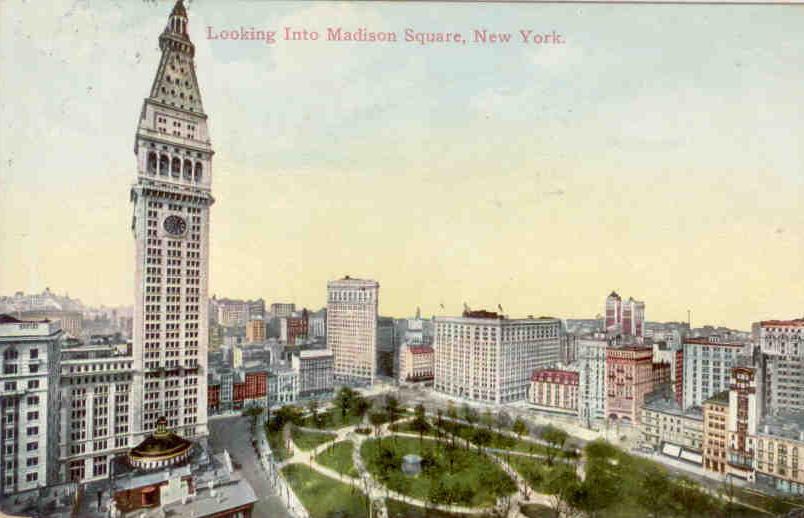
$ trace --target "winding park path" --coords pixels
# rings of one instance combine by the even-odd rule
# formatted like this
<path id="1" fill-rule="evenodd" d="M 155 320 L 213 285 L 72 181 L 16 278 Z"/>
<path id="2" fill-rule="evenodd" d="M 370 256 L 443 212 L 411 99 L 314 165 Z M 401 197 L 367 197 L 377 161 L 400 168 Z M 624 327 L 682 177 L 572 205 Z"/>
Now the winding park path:
<path id="1" fill-rule="evenodd" d="M 334 433 L 332 439 L 308 451 L 301 450 L 289 436 L 292 456 L 277 465 L 280 469 L 291 464 L 305 464 L 319 473 L 335 480 L 343 482 L 361 490 L 368 495 L 373 502 L 377 502 L 379 509 L 378 516 L 386 516 L 385 499 L 392 498 L 408 504 L 428 509 L 436 509 L 440 511 L 470 515 L 477 515 L 489 512 L 491 507 L 469 507 L 454 505 L 436 504 L 396 492 L 376 480 L 366 468 L 360 454 L 361 447 L 366 440 L 395 436 L 419 439 L 419 434 L 391 431 L 389 426 L 411 421 L 411 416 L 380 425 L 378 435 L 366 435 L 355 432 L 357 425 L 348 426 L 335 430 L 321 430 L 314 428 L 299 427 L 301 431 L 320 433 Z M 548 495 L 535 491 L 528 483 L 513 467 L 508 464 L 502 454 L 511 454 L 538 458 L 543 456 L 514 451 L 485 448 L 478 449 L 476 445 L 458 436 L 454 436 L 455 443 L 468 449 L 472 449 L 484 454 L 499 466 L 516 484 L 518 490 L 508 497 L 507 505 L 498 499 L 498 509 L 508 508 L 507 516 L 512 518 L 524 516 L 519 512 L 519 504 L 533 503 L 550 506 L 551 502 Z M 318 455 L 322 454 L 333 444 L 342 441 L 350 441 L 353 446 L 353 462 L 358 472 L 358 477 L 352 477 L 338 472 L 317 462 Z M 454 438 L 448 431 L 442 430 L 445 438 L 428 436 L 427 440 L 449 442 Z"/>

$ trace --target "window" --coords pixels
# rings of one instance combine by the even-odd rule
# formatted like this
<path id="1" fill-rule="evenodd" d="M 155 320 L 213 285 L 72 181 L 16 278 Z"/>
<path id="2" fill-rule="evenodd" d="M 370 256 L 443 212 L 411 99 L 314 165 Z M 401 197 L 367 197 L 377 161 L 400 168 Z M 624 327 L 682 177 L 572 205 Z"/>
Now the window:
<path id="1" fill-rule="evenodd" d="M 37 359 L 38 357 L 38 349 L 34 348 L 29 351 L 29 355 L 31 359 Z"/>
<path id="2" fill-rule="evenodd" d="M 7 375 L 12 374 L 16 374 L 17 372 L 17 365 L 15 364 L 7 364 L 5 365 L 4 366 L 3 373 Z"/>
<path id="3" fill-rule="evenodd" d="M 37 373 L 38 371 L 39 365 L 35 364 L 31 364 L 33 365 L 29 365 L 29 372 L 32 373 Z"/>
<path id="4" fill-rule="evenodd" d="M 27 386 L 28 389 L 35 389 L 39 388 L 39 380 L 29 380 Z"/>
<path id="5" fill-rule="evenodd" d="M 38 405 L 39 401 L 39 397 L 35 395 L 31 396 L 28 396 L 27 401 L 28 406 Z"/>
<path id="6" fill-rule="evenodd" d="M 30 457 L 32 458 L 27 458 L 26 463 L 27 466 L 30 467 L 37 466 L 38 464 L 38 458 L 36 457 Z"/>
<path id="7" fill-rule="evenodd" d="M 38 477 L 38 473 L 36 472 L 32 472 L 34 473 L 27 473 L 26 476 L 26 481 L 29 482 L 33 482 L 37 481 Z"/>
<path id="8" fill-rule="evenodd" d="M 39 416 L 39 415 L 38 411 L 31 411 L 33 412 L 28 412 L 27 416 L 28 420 L 29 421 L 38 420 Z"/>
<path id="9" fill-rule="evenodd" d="M 26 448 L 27 451 L 34 451 L 38 450 L 38 442 L 34 441 L 32 442 L 27 443 Z"/>
<path id="10" fill-rule="evenodd" d="M 4 390 L 9 391 L 15 391 L 16 389 L 16 382 L 5 382 L 4 385 Z"/>
<path id="11" fill-rule="evenodd" d="M 33 436 L 38 435 L 38 427 L 34 427 L 36 426 L 32 427 L 29 427 L 27 430 L 27 435 L 29 436 Z"/>

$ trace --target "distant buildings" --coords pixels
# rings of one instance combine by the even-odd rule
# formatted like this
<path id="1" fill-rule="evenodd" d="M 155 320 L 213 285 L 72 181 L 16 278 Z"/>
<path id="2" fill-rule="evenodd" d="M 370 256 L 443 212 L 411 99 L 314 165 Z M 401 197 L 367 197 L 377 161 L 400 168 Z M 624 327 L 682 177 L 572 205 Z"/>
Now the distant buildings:
<path id="1" fill-rule="evenodd" d="M 300 391 L 300 385 L 299 372 L 289 366 L 280 365 L 272 368 L 268 375 L 268 402 L 269 406 L 282 405 L 294 403 L 298 400 Z"/>
<path id="2" fill-rule="evenodd" d="M 292 316 L 280 317 L 280 340 L 290 345 L 295 345 L 297 341 L 307 338 L 309 323 L 307 310 L 303 309 L 300 315 L 293 314 Z"/>
<path id="3" fill-rule="evenodd" d="M 256 318 L 249 321 L 246 326 L 246 342 L 251 343 L 258 342 L 266 340 L 267 335 L 266 324 L 262 318 Z"/>
<path id="4" fill-rule="evenodd" d="M 357 279 L 347 276 L 342 279 L 328 282 L 327 323 L 327 343 L 334 355 L 336 379 L 348 382 L 364 382 L 373 383 L 376 376 L 377 358 L 377 325 L 379 285 L 376 281 Z"/>
<path id="5" fill-rule="evenodd" d="M 477 401 L 501 404 L 526 399 L 531 375 L 534 370 L 554 365 L 559 360 L 560 321 L 550 317 L 518 319 L 510 319 L 492 312 L 466 310 L 462 317 L 436 317 L 435 322 L 435 366 L 434 389 L 447 395 Z"/>
<path id="6" fill-rule="evenodd" d="M 402 382 L 417 383 L 428 383 L 433 382 L 435 357 L 433 347 L 426 345 L 414 345 L 403 345 L 401 349 L 399 379 Z"/>
<path id="7" fill-rule="evenodd" d="M 577 370 L 540 369 L 533 372 L 528 395 L 528 402 L 539 410 L 577 416 L 578 412 L 578 397 L 580 381 L 580 377 Z"/>
<path id="8" fill-rule="evenodd" d="M 619 334 L 641 338 L 645 335 L 645 303 L 631 298 L 624 302 L 616 292 L 612 292 L 606 299 L 605 304 L 605 327 L 606 331 L 612 334 Z"/>
<path id="9" fill-rule="evenodd" d="M 292 315 L 295 311 L 295 303 L 276 303 L 272 303 L 270 309 L 272 316 L 279 318 L 288 317 Z"/>
<path id="10" fill-rule="evenodd" d="M 396 345 L 397 341 L 395 336 L 396 328 L 394 319 L 390 317 L 377 317 L 377 338 L 376 342 L 377 358 L 377 374 L 388 377 L 395 377 L 396 371 L 396 363 L 397 350 Z"/>
<path id="11" fill-rule="evenodd" d="M 326 338 L 326 309 L 323 309 L 316 312 L 310 313 L 308 317 L 308 338 Z"/>
<path id="12" fill-rule="evenodd" d="M 729 395 L 727 390 L 706 399 L 703 403 L 704 419 L 704 445 L 703 452 L 704 468 L 718 473 L 726 473 L 727 447 L 728 436 L 726 428 L 729 404 Z"/>
<path id="13" fill-rule="evenodd" d="M 33 489 L 57 482 L 59 470 L 59 391 L 60 343 L 63 333 L 58 322 L 24 322 L 4 314 L 0 318 L 0 355 L 2 378 L 0 385 L 0 415 L 2 419 L 2 447 L 0 451 L 0 495 L 4 496 Z"/>
<path id="14" fill-rule="evenodd" d="M 208 405 L 210 414 L 238 411 L 250 407 L 258 407 L 263 408 L 267 407 L 268 373 L 265 369 L 218 369 L 209 375 L 208 384 Z"/>

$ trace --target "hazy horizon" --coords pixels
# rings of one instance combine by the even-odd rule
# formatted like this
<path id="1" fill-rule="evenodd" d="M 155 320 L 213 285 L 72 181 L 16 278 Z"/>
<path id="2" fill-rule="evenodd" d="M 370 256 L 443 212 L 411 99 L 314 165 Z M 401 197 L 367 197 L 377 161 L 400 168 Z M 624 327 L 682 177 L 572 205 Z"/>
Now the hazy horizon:
<path id="1" fill-rule="evenodd" d="M 197 2 L 187 3 L 204 110 L 209 116 L 213 149 L 210 269 L 210 294 L 291 302 L 316 309 L 326 304 L 326 281 L 348 275 L 379 280 L 381 314 L 411 316 L 420 305 L 423 314 L 460 313 L 463 303 L 518 316 L 547 314 L 563 318 L 591 318 L 601 313 L 608 292 L 644 300 L 649 321 L 685 321 L 690 308 L 693 322 L 745 329 L 758 320 L 799 317 L 804 311 L 804 107 L 802 100 L 804 38 L 789 6 L 389 3 Z M 137 172 L 132 146 L 139 112 L 159 63 L 158 39 L 173 2 L 123 3 L 8 0 L 0 25 L 0 115 L 0 294 L 51 288 L 91 304 L 133 305 L 134 257 L 129 190 Z M 291 27 L 387 30 L 557 30 L 568 43 L 551 47 L 517 45 L 452 47 L 301 42 L 210 41 L 206 28 L 236 29 L 242 26 L 272 29 Z"/>

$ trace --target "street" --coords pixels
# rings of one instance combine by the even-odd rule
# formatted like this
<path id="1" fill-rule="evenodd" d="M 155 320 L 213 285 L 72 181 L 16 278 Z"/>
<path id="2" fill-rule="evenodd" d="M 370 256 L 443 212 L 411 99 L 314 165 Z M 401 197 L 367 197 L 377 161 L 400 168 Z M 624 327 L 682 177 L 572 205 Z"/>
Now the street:
<path id="1" fill-rule="evenodd" d="M 226 449 L 232 458 L 233 462 L 240 465 L 239 469 L 251 485 L 259 499 L 254 508 L 253 517 L 258 518 L 291 518 L 284 505 L 271 488 L 266 475 L 259 464 L 258 458 L 252 445 L 252 438 L 250 434 L 250 419 L 238 416 L 222 419 L 209 420 L 210 437 L 208 441 L 213 452 L 218 453 Z"/>

